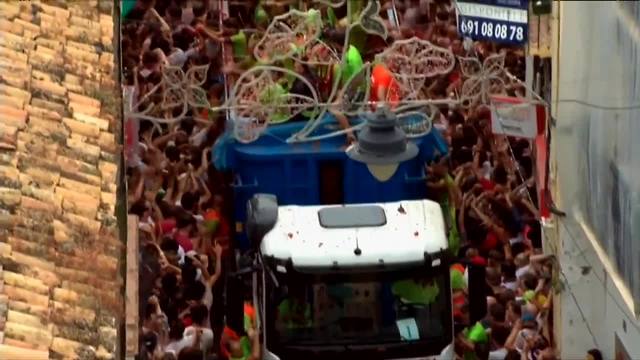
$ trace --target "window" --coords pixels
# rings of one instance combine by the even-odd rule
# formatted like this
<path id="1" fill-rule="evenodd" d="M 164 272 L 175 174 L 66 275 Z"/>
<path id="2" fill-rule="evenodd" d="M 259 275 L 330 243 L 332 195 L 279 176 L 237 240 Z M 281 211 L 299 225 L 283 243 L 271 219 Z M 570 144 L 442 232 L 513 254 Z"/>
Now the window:
<path id="1" fill-rule="evenodd" d="M 345 206 L 324 208 L 318 211 L 320 225 L 325 228 L 344 228 L 367 227 L 374 227 L 386 225 L 386 215 L 384 210 L 381 206 Z"/>
<path id="2" fill-rule="evenodd" d="M 395 271 L 349 274 L 277 274 L 279 287 L 273 292 L 277 294 L 268 306 L 268 312 L 272 312 L 274 321 L 272 337 L 282 344 L 299 345 L 380 344 L 405 343 L 440 340 L 448 337 L 451 328 L 451 307 L 447 271 L 431 273 L 421 268 L 408 271 Z"/>

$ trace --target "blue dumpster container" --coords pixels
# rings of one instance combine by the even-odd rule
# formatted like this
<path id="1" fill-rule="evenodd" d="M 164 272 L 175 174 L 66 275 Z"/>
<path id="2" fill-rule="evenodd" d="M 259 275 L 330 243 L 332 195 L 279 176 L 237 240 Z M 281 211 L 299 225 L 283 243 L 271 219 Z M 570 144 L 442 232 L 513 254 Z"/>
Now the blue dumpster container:
<path id="1" fill-rule="evenodd" d="M 280 205 L 300 205 L 343 204 L 383 202 L 424 198 L 426 194 L 424 164 L 438 155 L 446 155 L 448 150 L 445 140 L 435 128 L 428 134 L 412 140 L 418 145 L 420 151 L 417 157 L 400 164 L 395 174 L 387 182 L 380 182 L 373 177 L 365 164 L 351 160 L 345 155 L 346 141 L 344 136 L 338 136 L 320 141 L 289 144 L 285 140 L 305 126 L 302 121 L 270 126 L 258 140 L 249 144 L 244 144 L 234 141 L 227 133 L 213 149 L 216 167 L 233 171 L 235 178 L 233 185 L 234 199 L 234 212 L 237 244 L 242 250 L 248 247 L 243 225 L 246 218 L 246 203 L 255 193 L 268 193 L 276 195 Z M 337 124 L 333 116 L 327 115 L 314 134 L 320 134 L 335 131 Z"/>

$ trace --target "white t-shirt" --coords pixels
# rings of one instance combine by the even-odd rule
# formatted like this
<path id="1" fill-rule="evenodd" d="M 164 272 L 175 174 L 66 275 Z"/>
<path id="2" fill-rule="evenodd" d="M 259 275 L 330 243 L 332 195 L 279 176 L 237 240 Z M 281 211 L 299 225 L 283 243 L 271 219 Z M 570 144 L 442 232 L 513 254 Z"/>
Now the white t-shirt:
<path id="1" fill-rule="evenodd" d="M 210 352 L 214 346 L 214 339 L 213 330 L 206 328 L 202 328 L 202 333 L 200 341 L 200 348 L 206 353 Z M 184 337 L 195 336 L 196 327 L 190 326 L 185 329 L 184 333 Z"/>
<path id="2" fill-rule="evenodd" d="M 139 223 L 139 228 L 141 229 L 146 226 L 150 226 L 152 229 L 155 225 L 155 223 L 152 217 L 150 216 L 149 216 L 145 219 L 141 219 Z"/>
<path id="3" fill-rule="evenodd" d="M 169 56 L 167 58 L 168 63 L 173 66 L 177 66 L 182 67 L 188 59 L 192 56 L 197 53 L 197 49 L 190 49 L 186 51 L 186 52 L 179 48 L 176 48 L 174 52 Z"/>
<path id="4" fill-rule="evenodd" d="M 530 265 L 526 265 L 526 266 L 520 268 L 516 270 L 516 277 L 519 279 L 525 274 L 529 272 L 530 268 Z"/>
<path id="5" fill-rule="evenodd" d="M 185 254 L 186 256 L 184 249 L 179 244 L 178 253 L 179 265 L 183 265 L 185 261 Z"/>
<path id="6" fill-rule="evenodd" d="M 500 285 L 503 287 L 510 290 L 515 291 L 517 290 L 517 285 L 518 287 L 517 281 L 512 281 L 514 282 L 504 282 Z"/>
<path id="7" fill-rule="evenodd" d="M 208 131 L 208 127 L 204 127 L 201 129 L 194 135 L 189 140 L 191 144 L 197 147 L 201 146 L 204 141 L 206 138 Z"/>
<path id="8" fill-rule="evenodd" d="M 195 17 L 193 13 L 193 8 L 191 7 L 187 7 L 189 8 L 183 8 L 182 11 L 182 17 L 181 19 L 183 24 L 188 25 L 190 25 L 193 21 Z"/>
<path id="9" fill-rule="evenodd" d="M 515 349 L 519 352 L 521 353 L 523 351 L 525 344 L 527 338 L 536 334 L 536 331 L 531 329 L 525 329 L 527 328 L 520 330 L 516 338 L 515 344 Z"/>
<path id="10" fill-rule="evenodd" d="M 482 165 L 482 175 L 486 180 L 490 180 L 492 176 L 493 170 L 493 169 L 490 162 L 489 161 L 485 161 Z"/>
<path id="11" fill-rule="evenodd" d="M 170 342 L 165 348 L 164 351 L 168 353 L 170 352 L 172 353 L 177 357 L 181 350 L 187 347 L 193 346 L 194 338 L 193 336 L 183 336 L 182 340 Z"/>
<path id="12" fill-rule="evenodd" d="M 524 238 L 522 234 L 518 234 L 518 236 L 513 238 L 511 238 L 509 239 L 510 245 L 514 245 L 514 244 L 523 242 L 524 240 Z"/>
<path id="13" fill-rule="evenodd" d="M 503 348 L 497 350 L 489 352 L 489 360 L 504 360 L 508 352 L 507 349 Z"/>

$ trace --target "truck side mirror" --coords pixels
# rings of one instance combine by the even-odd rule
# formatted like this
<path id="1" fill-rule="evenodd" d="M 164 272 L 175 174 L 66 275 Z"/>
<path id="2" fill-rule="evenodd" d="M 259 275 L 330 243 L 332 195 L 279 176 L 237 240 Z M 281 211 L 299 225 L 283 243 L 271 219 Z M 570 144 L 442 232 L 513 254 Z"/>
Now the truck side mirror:
<path id="1" fill-rule="evenodd" d="M 247 203 L 247 222 L 246 226 L 248 238 L 252 248 L 256 250 L 259 248 L 263 238 L 267 233 L 273 229 L 277 221 L 278 215 L 278 207 L 277 196 L 270 194 L 255 194 Z"/>

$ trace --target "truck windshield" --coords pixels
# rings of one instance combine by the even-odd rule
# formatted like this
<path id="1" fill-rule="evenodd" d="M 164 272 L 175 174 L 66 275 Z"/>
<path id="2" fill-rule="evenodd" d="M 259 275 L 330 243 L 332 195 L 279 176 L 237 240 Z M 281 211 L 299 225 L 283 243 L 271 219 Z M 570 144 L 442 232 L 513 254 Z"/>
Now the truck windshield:
<path id="1" fill-rule="evenodd" d="M 276 274 L 279 285 L 272 294 L 268 312 L 270 333 L 268 337 L 280 346 L 328 345 L 379 345 L 432 340 L 436 338 L 449 337 L 451 332 L 451 307 L 448 271 L 434 272 L 421 268 L 411 271 L 393 271 L 356 274 Z"/>

